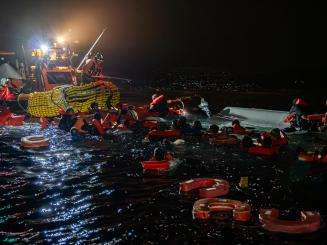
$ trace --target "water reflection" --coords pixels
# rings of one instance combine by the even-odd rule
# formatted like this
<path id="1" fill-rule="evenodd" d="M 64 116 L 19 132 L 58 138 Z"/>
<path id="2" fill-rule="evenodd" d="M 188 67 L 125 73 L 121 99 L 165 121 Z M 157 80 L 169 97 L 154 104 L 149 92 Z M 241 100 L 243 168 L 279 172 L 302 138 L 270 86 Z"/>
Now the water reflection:
<path id="1" fill-rule="evenodd" d="M 51 139 L 51 148 L 40 151 L 26 151 L 20 148 L 20 137 L 32 134 L 40 134 L 40 129 L 35 125 L 18 128 L 6 128 L 1 137 L 0 196 L 0 235 L 2 242 L 55 243 L 98 243 L 109 242 L 140 243 L 141 241 L 175 243 L 186 241 L 193 243 L 264 243 L 271 240 L 270 235 L 262 231 L 258 226 L 256 218 L 249 224 L 244 225 L 228 222 L 214 222 L 204 223 L 192 220 L 191 209 L 196 197 L 179 195 L 178 182 L 195 177 L 215 177 L 227 179 L 232 185 L 231 192 L 227 197 L 249 202 L 253 207 L 254 213 L 261 207 L 276 207 L 289 211 L 290 207 L 295 209 L 316 208 L 323 214 L 327 214 L 325 195 L 319 186 L 326 185 L 326 171 L 313 172 L 315 167 L 297 162 L 286 154 L 274 159 L 264 159 L 250 156 L 232 147 L 213 147 L 197 144 L 187 146 L 182 150 L 177 152 L 178 157 L 185 160 L 175 169 L 166 175 L 144 175 L 139 163 L 144 152 L 144 147 L 141 141 L 127 136 L 120 137 L 118 141 L 97 145 L 96 141 L 75 143 L 69 136 L 52 128 L 42 133 Z M 249 176 L 249 187 L 246 191 L 237 187 L 240 176 Z M 321 243 L 324 235 L 299 241 L 304 244 Z M 284 239 L 274 236 L 274 240 L 278 244 Z M 301 141 L 296 136 L 290 140 L 295 143 Z M 308 136 L 307 142 L 312 142 L 313 137 Z"/>

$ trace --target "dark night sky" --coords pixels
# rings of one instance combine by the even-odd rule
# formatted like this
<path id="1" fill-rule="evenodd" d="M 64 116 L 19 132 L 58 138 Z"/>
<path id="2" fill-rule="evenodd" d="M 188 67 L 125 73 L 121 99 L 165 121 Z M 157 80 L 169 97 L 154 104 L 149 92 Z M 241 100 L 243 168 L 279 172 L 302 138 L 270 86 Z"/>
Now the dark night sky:
<path id="1" fill-rule="evenodd" d="M 135 77 L 142 76 L 157 68 L 168 68 L 188 66 L 208 66 L 239 73 L 271 73 L 286 70 L 300 71 L 314 69 L 323 70 L 326 66 L 326 40 L 325 29 L 326 17 L 323 7 L 312 1 L 303 4 L 298 1 L 248 1 L 216 0 L 212 1 L 154 0 L 139 0 L 99 1 L 95 0 L 83 1 L 67 1 L 28 0 L 16 1 L 1 1 L 0 28 L 0 50 L 16 43 L 21 39 L 27 44 L 32 45 L 43 36 L 65 33 L 71 27 L 73 38 L 80 40 L 80 48 L 86 48 L 104 26 L 109 29 L 99 47 L 104 51 L 109 73 Z"/>

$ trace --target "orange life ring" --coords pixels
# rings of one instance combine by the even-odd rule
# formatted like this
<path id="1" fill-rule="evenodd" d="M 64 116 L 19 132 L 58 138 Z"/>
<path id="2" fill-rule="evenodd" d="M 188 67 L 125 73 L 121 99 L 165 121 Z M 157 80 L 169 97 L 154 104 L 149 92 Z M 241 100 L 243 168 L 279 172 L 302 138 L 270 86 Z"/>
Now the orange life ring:
<path id="1" fill-rule="evenodd" d="M 308 233 L 314 232 L 320 228 L 321 220 L 321 215 L 317 212 L 305 211 L 301 211 L 301 220 L 295 221 L 286 220 L 282 220 L 278 219 L 279 215 L 279 209 L 262 209 L 260 211 L 259 218 L 263 228 L 269 231 L 295 234 Z"/>
<path id="2" fill-rule="evenodd" d="M 199 196 L 202 198 L 211 198 L 220 196 L 228 194 L 230 186 L 228 182 L 224 180 L 219 179 L 205 178 L 195 178 L 197 179 L 193 179 L 180 183 L 180 191 L 183 192 L 188 192 L 197 189 L 199 189 Z"/>
<path id="3" fill-rule="evenodd" d="M 227 138 L 223 138 L 219 139 L 220 138 L 215 138 L 209 139 L 209 141 L 211 144 L 218 145 L 237 145 L 239 143 L 239 139 L 238 141 L 237 137 L 233 136 L 228 136 Z"/>
<path id="4" fill-rule="evenodd" d="M 144 170 L 168 170 L 170 166 L 170 162 L 166 160 L 162 160 L 164 161 L 144 161 L 142 162 L 142 166 Z"/>
<path id="5" fill-rule="evenodd" d="M 167 153 L 164 160 L 160 161 L 154 160 L 156 159 L 152 158 L 148 161 L 145 161 L 141 162 L 142 166 L 144 170 L 169 170 L 169 169 L 171 165 L 174 160 L 173 156 L 171 154 Z"/>
<path id="6" fill-rule="evenodd" d="M 304 116 L 304 120 L 305 118 L 306 120 L 314 122 L 314 121 L 317 122 L 322 122 L 325 115 L 323 114 L 312 114 L 310 115 Z"/>
<path id="7" fill-rule="evenodd" d="M 276 147 L 269 147 L 257 146 L 253 146 L 248 149 L 248 153 L 253 155 L 262 156 L 270 156 L 277 155 L 279 151 L 278 149 L 280 148 Z"/>
<path id="8" fill-rule="evenodd" d="M 327 163 L 327 155 L 323 156 L 322 156 L 319 154 L 312 153 L 308 153 L 302 152 L 304 153 L 300 153 L 298 157 L 298 160 L 306 162 L 312 162 L 321 163 L 325 163 L 323 164 Z"/>
<path id="9" fill-rule="evenodd" d="M 148 135 L 149 139 L 153 139 L 170 138 L 179 138 L 181 137 L 181 133 L 180 130 L 176 130 L 170 129 L 172 130 L 164 130 L 162 131 L 158 130 L 154 130 L 150 131 Z"/>
<path id="10" fill-rule="evenodd" d="M 22 147 L 27 148 L 44 148 L 49 146 L 49 139 L 44 137 L 45 136 L 39 135 L 31 135 L 33 136 L 28 136 L 21 138 L 21 143 Z"/>
<path id="11" fill-rule="evenodd" d="M 215 214 L 220 213 L 231 212 L 233 220 L 246 222 L 246 221 L 250 220 L 251 216 L 251 209 L 249 204 L 245 203 L 235 200 L 228 199 L 210 198 L 204 198 L 206 199 L 201 199 L 195 202 L 193 206 L 193 217 L 195 218 L 204 220 L 212 218 Z M 227 219 L 227 217 L 223 217 L 220 219 Z"/>

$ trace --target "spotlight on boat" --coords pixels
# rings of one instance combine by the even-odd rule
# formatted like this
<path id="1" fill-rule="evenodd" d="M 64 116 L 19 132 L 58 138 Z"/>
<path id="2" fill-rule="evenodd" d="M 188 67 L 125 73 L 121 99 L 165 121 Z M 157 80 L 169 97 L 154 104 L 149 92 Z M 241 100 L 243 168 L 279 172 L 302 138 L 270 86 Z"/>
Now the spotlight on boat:
<path id="1" fill-rule="evenodd" d="M 57 37 L 57 41 L 59 44 L 63 44 L 65 42 L 65 38 L 61 36 L 59 36 Z"/>
<path id="2" fill-rule="evenodd" d="M 43 53 L 47 53 L 49 50 L 49 46 L 45 44 L 42 44 L 41 47 L 40 47 Z"/>

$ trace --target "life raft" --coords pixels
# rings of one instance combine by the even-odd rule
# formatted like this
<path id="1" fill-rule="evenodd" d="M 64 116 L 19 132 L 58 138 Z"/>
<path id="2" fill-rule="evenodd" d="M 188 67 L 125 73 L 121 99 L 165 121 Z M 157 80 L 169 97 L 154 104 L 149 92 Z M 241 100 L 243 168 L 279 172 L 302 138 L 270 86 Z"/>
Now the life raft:
<path id="1" fill-rule="evenodd" d="M 205 178 L 195 178 L 197 179 L 193 179 L 180 183 L 180 191 L 183 192 L 187 192 L 198 189 L 200 198 L 212 198 L 228 194 L 230 186 L 228 182 L 224 180 L 219 179 Z"/>
<path id="2" fill-rule="evenodd" d="M 49 146 L 50 142 L 48 138 L 46 138 L 42 135 L 31 135 L 33 136 L 28 136 L 21 138 L 21 146 L 25 148 L 30 148 L 34 149 L 39 148 L 44 148 Z"/>
<path id="3" fill-rule="evenodd" d="M 298 157 L 298 160 L 306 162 L 313 162 L 327 164 L 327 155 L 323 156 L 321 154 L 313 153 L 308 153 L 302 152 L 304 153 L 300 153 Z"/>
<path id="4" fill-rule="evenodd" d="M 278 154 L 279 152 L 279 148 L 277 147 L 269 147 L 257 146 L 253 146 L 248 149 L 248 153 L 252 155 L 261 156 L 273 156 Z"/>
<path id="5" fill-rule="evenodd" d="M 148 137 L 150 140 L 153 139 L 173 138 L 180 138 L 181 136 L 181 131 L 179 130 L 169 129 L 171 130 L 153 130 L 149 132 Z"/>
<path id="6" fill-rule="evenodd" d="M 279 215 L 279 209 L 261 209 L 259 216 L 260 222 L 262 223 L 262 227 L 266 230 L 274 232 L 278 232 L 295 234 L 310 233 L 316 231 L 320 228 L 321 222 L 321 217 L 318 212 L 306 211 L 301 211 L 301 219 L 296 221 L 282 220 L 278 219 Z"/>
<path id="7" fill-rule="evenodd" d="M 206 199 L 201 199 L 195 202 L 193 206 L 193 218 L 204 220 L 211 219 L 218 215 L 220 220 L 225 220 L 230 217 L 225 213 L 232 213 L 232 219 L 236 221 L 240 221 L 245 222 L 251 219 L 251 209 L 249 204 L 245 203 L 235 200 L 228 199 L 210 198 L 204 198 Z"/>

